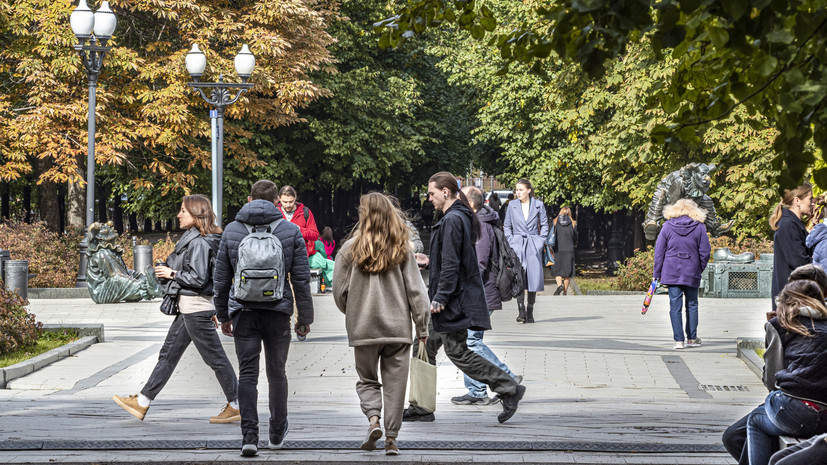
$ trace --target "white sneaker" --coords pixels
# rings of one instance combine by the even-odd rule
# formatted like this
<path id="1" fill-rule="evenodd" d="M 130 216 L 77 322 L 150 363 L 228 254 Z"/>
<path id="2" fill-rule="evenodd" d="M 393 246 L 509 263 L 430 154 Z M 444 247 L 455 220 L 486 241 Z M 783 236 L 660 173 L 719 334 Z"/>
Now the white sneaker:
<path id="1" fill-rule="evenodd" d="M 700 338 L 696 338 L 694 339 L 688 339 L 686 342 L 686 347 L 699 347 L 703 344 Z"/>
<path id="2" fill-rule="evenodd" d="M 684 341 L 676 341 L 673 347 L 675 349 L 683 349 L 686 347 Z"/>

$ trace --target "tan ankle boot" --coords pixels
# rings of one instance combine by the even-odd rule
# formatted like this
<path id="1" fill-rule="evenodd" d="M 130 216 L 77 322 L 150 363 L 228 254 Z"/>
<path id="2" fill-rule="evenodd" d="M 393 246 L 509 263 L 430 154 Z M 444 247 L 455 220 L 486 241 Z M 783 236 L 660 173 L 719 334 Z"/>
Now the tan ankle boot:
<path id="1" fill-rule="evenodd" d="M 395 437 L 387 437 L 385 440 L 385 449 L 386 455 L 399 455 L 400 453 Z"/>

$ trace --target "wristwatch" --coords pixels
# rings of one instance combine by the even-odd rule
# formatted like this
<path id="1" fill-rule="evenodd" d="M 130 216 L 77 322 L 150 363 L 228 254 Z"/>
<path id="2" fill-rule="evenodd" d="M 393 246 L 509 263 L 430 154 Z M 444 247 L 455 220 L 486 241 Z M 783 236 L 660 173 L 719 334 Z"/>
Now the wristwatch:
<path id="1" fill-rule="evenodd" d="M 171 275 L 170 279 L 174 279 L 177 272 L 176 270 L 173 270 L 171 271 Z"/>

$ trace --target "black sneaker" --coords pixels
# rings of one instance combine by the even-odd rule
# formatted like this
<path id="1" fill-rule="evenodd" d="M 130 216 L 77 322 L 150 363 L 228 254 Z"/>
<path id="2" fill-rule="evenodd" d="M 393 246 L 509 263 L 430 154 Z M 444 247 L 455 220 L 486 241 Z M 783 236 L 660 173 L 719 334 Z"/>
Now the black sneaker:
<path id="1" fill-rule="evenodd" d="M 252 457 L 257 455 L 258 445 L 258 435 L 254 433 L 248 433 L 243 436 L 241 454 L 245 457 Z"/>
<path id="2" fill-rule="evenodd" d="M 435 421 L 435 416 L 433 413 L 417 407 L 411 406 L 403 411 L 402 421 L 414 421 L 431 422 Z"/>
<path id="3" fill-rule="evenodd" d="M 270 434 L 269 438 L 268 449 L 281 449 L 283 446 L 289 426 L 288 420 L 285 420 L 285 424 L 283 430 L 280 434 Z"/>
<path id="4" fill-rule="evenodd" d="M 451 402 L 456 405 L 488 405 L 493 402 L 488 396 L 480 397 L 471 396 L 469 393 L 464 395 L 451 398 Z"/>
<path id="5" fill-rule="evenodd" d="M 558 286 L 553 295 L 559 295 L 564 292 L 564 286 L 560 285 L 561 286 Z"/>
<path id="6" fill-rule="evenodd" d="M 515 393 L 513 394 L 501 396 L 501 402 L 504 410 L 498 415 L 498 420 L 501 424 L 508 420 L 516 413 L 519 401 L 523 398 L 526 388 L 522 385 L 518 385 Z"/>

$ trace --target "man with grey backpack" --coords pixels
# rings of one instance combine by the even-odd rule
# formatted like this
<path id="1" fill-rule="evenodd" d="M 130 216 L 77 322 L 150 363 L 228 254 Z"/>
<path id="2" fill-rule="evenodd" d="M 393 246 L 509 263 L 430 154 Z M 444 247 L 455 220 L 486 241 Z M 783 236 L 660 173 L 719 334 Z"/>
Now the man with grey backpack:
<path id="1" fill-rule="evenodd" d="M 285 219 L 277 207 L 278 187 L 270 181 L 260 180 L 253 184 L 248 202 L 224 230 L 216 259 L 214 277 L 215 306 L 223 334 L 233 337 L 239 364 L 238 402 L 241 416 L 242 442 L 242 455 L 250 457 L 257 454 L 259 435 L 257 401 L 257 388 L 261 349 L 263 343 L 269 390 L 270 421 L 269 426 L 269 449 L 281 449 L 288 430 L 287 411 L 287 381 L 285 368 L 291 336 L 291 318 L 294 298 L 298 309 L 298 320 L 295 326 L 296 335 L 302 337 L 307 334 L 313 321 L 313 307 L 310 289 L 310 272 L 305 243 L 299 228 Z"/>

